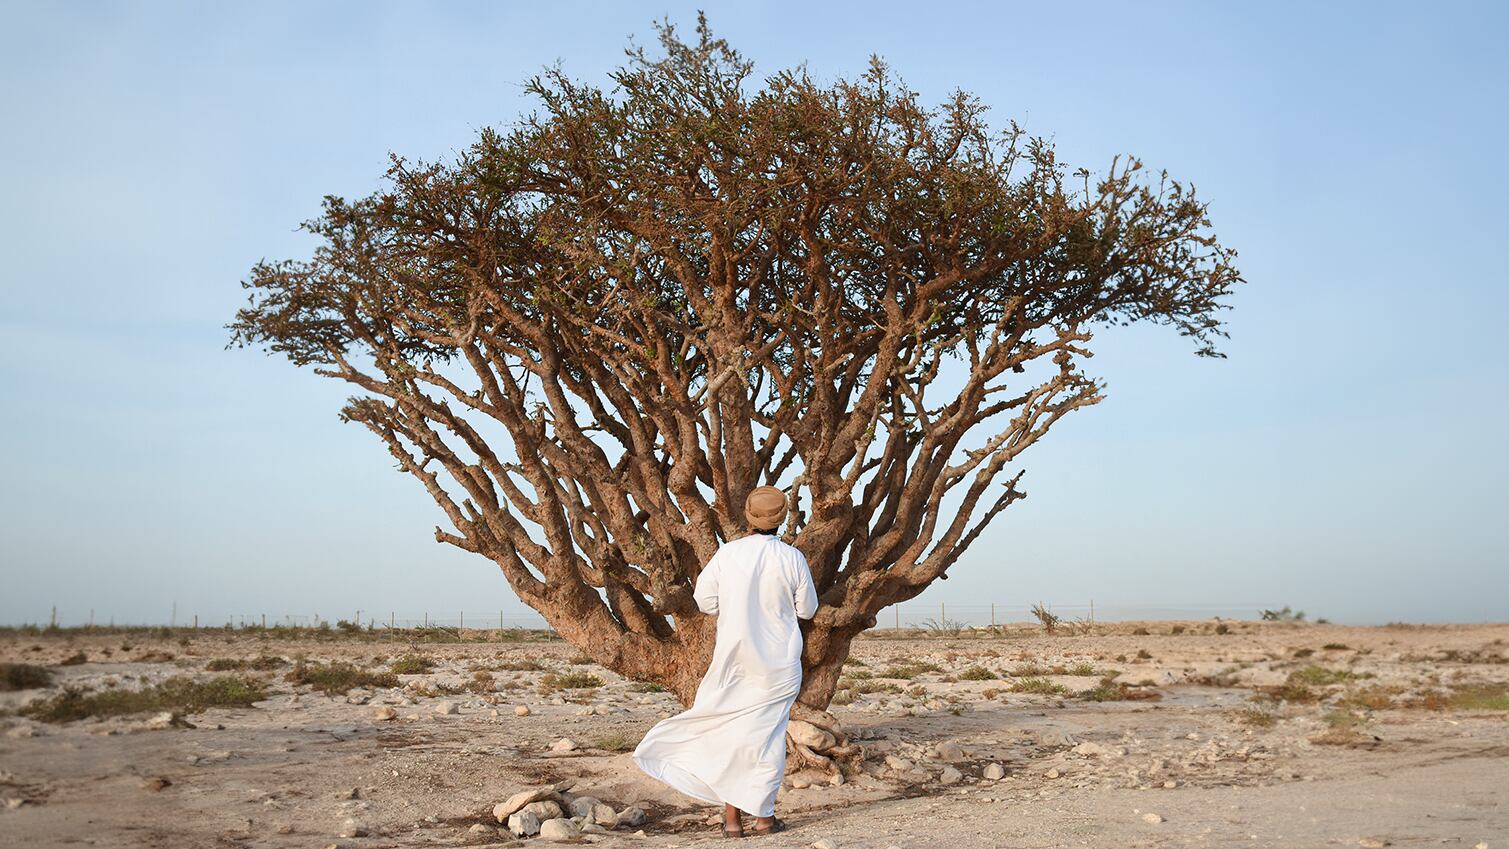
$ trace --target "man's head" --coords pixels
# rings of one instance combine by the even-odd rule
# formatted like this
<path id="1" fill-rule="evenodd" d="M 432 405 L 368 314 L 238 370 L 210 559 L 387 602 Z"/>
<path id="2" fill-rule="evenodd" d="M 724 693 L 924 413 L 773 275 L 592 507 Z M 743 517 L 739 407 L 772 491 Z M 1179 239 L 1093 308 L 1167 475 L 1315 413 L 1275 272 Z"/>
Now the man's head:
<path id="1" fill-rule="evenodd" d="M 757 531 L 769 532 L 780 526 L 786 515 L 786 495 L 779 489 L 772 486 L 762 486 L 752 490 L 746 498 L 744 508 L 745 518 L 750 527 Z"/>

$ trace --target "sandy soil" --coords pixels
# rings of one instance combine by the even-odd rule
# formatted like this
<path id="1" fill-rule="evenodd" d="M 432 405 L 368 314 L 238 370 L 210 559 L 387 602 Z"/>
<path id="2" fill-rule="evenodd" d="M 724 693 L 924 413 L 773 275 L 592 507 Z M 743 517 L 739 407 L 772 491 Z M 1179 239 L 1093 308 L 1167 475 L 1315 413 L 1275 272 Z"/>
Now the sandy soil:
<path id="1" fill-rule="evenodd" d="M 1090 634 L 1045 635 L 1017 627 L 1004 635 L 861 639 L 850 668 L 855 699 L 833 710 L 867 751 L 863 767 L 842 784 L 784 789 L 778 805 L 792 829 L 756 845 L 803 848 L 823 839 L 836 847 L 1303 847 L 1356 846 L 1509 847 L 1509 713 L 1490 687 L 1487 703 L 1449 698 L 1479 685 L 1509 684 L 1509 625 L 1353 627 L 1236 621 L 1221 635 L 1209 621 L 1098 624 Z M 514 792 L 563 779 L 618 809 L 636 803 L 650 815 L 644 825 L 576 839 L 604 846 L 686 847 L 719 838 L 703 820 L 712 810 L 642 777 L 624 754 L 655 721 L 678 710 L 673 700 L 579 660 L 571 647 L 556 641 L 414 644 L 349 637 L 292 639 L 205 630 L 187 639 L 115 634 L 23 635 L 0 638 L 0 661 L 52 665 L 59 676 L 51 689 L 0 693 L 0 845 L 146 847 L 404 847 L 549 845 L 540 838 L 516 840 L 491 817 L 492 807 Z M 15 709 L 65 686 L 134 688 L 178 674 L 206 677 L 211 659 L 267 656 L 351 661 L 376 670 L 411 652 L 438 662 L 430 673 L 400 676 L 401 686 L 329 696 L 283 680 L 288 667 L 256 673 L 270 683 L 272 696 L 248 708 L 217 708 L 186 716 L 193 728 L 156 723 L 141 715 L 52 724 L 18 716 Z M 1095 687 L 1106 670 L 1118 670 L 1116 701 L 1011 691 L 1034 677 L 1077 693 Z M 570 671 L 596 674 L 601 688 L 551 691 L 541 681 Z M 935 665 L 904 680 L 883 677 L 903 662 Z M 449 695 L 482 671 L 493 679 Z M 562 737 L 578 744 L 572 752 L 551 750 Z M 1001 780 L 984 778 L 993 763 L 1005 769 Z M 80 651 L 88 662 L 58 666 Z"/>

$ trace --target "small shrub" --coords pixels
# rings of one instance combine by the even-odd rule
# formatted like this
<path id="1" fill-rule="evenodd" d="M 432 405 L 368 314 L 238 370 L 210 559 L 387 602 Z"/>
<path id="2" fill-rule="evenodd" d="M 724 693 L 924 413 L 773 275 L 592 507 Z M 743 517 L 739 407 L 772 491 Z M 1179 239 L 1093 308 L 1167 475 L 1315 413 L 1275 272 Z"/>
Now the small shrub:
<path id="1" fill-rule="evenodd" d="M 85 653 L 81 651 L 66 658 L 59 663 L 60 666 L 70 666 L 81 665 L 87 663 L 88 659 Z"/>
<path id="2" fill-rule="evenodd" d="M 548 668 L 537 661 L 530 659 L 524 660 L 513 660 L 503 662 L 497 665 L 497 669 L 504 671 L 544 671 Z"/>
<path id="3" fill-rule="evenodd" d="M 589 656 L 585 654 L 578 654 L 567 660 L 568 664 L 577 666 L 594 664 L 596 662 Z"/>
<path id="4" fill-rule="evenodd" d="M 1145 660 L 1152 659 L 1153 656 L 1145 649 L 1139 649 L 1136 656 L 1138 659 Z"/>
<path id="5" fill-rule="evenodd" d="M 46 687 L 51 684 L 54 673 L 45 667 L 23 663 L 0 663 L 0 691 L 11 691 Z"/>
<path id="6" fill-rule="evenodd" d="M 424 674 L 433 670 L 436 664 L 431 658 L 422 655 L 410 654 L 396 659 L 390 664 L 390 670 L 395 674 Z"/>
<path id="7" fill-rule="evenodd" d="M 1248 707 L 1238 712 L 1236 717 L 1239 722 L 1246 725 L 1263 728 L 1271 728 L 1277 723 L 1277 715 L 1271 711 L 1258 708 Z"/>
<path id="8" fill-rule="evenodd" d="M 633 751 L 637 746 L 639 741 L 627 735 L 620 733 L 614 733 L 599 739 L 593 744 L 593 748 L 605 751 L 621 753 Z"/>
<path id="9" fill-rule="evenodd" d="M 1052 613 L 1045 605 L 1040 602 L 1033 606 L 1031 613 L 1042 625 L 1048 634 L 1054 634 L 1058 626 L 1062 620 L 1060 616 Z"/>
<path id="10" fill-rule="evenodd" d="M 1257 698 L 1273 701 L 1301 703 L 1312 703 L 1319 700 L 1320 696 L 1304 684 L 1292 681 L 1280 686 L 1262 688 L 1257 695 Z"/>
<path id="11" fill-rule="evenodd" d="M 632 692 L 649 693 L 660 693 L 667 692 L 666 688 L 660 684 L 649 682 L 638 682 L 630 688 Z"/>
<path id="12" fill-rule="evenodd" d="M 1075 664 L 1066 670 L 1066 674 L 1076 676 L 1093 676 L 1097 674 L 1096 668 L 1092 662 L 1084 661 Z"/>
<path id="13" fill-rule="evenodd" d="M 542 680 L 542 685 L 554 689 L 589 689 L 603 686 L 604 682 L 598 675 L 585 672 L 574 671 L 562 674 L 548 674 Z"/>
<path id="14" fill-rule="evenodd" d="M 68 688 L 58 695 L 26 705 L 21 712 L 41 721 L 52 722 L 66 722 L 91 717 L 100 717 L 162 711 L 192 713 L 219 706 L 248 706 L 267 697 L 264 685 L 254 679 L 225 675 L 201 682 L 184 676 L 175 676 L 156 685 L 139 690 L 125 690 L 115 689 L 91 693 L 77 688 Z"/>
<path id="15" fill-rule="evenodd" d="M 205 667 L 207 671 L 222 671 L 245 670 L 267 671 L 287 665 L 287 661 L 280 657 L 269 655 L 261 655 L 253 659 L 242 659 L 218 658 L 210 660 Z"/>
<path id="16" fill-rule="evenodd" d="M 1095 687 L 1078 693 L 1077 697 L 1084 700 L 1097 702 L 1143 700 L 1160 700 L 1162 695 L 1153 689 L 1132 687 L 1124 683 L 1114 682 L 1115 674 L 1104 676 Z"/>
<path id="17" fill-rule="evenodd" d="M 1293 671 L 1289 676 L 1289 681 L 1307 685 L 1324 686 L 1345 683 L 1354 680 L 1373 677 L 1371 673 L 1355 673 L 1348 670 L 1334 670 L 1312 664 L 1301 669 Z"/>
<path id="18" fill-rule="evenodd" d="M 392 672 L 372 672 L 344 662 L 332 662 L 328 664 L 311 663 L 299 658 L 292 670 L 284 676 L 286 680 L 297 685 L 307 685 L 316 690 L 330 694 L 340 694 L 357 687 L 396 687 L 401 684 Z"/>
<path id="19" fill-rule="evenodd" d="M 1180 624 L 1171 627 L 1170 635 L 1180 635 L 1184 633 L 1186 629 L 1184 625 Z"/>
<path id="20" fill-rule="evenodd" d="M 1014 677 L 1039 677 L 1049 674 L 1050 670 L 1038 664 L 1029 662 L 1017 666 L 1009 674 Z"/>
<path id="21" fill-rule="evenodd" d="M 831 703 L 839 706 L 851 704 L 857 699 L 858 695 L 854 690 L 848 689 L 838 689 L 831 700 Z"/>
<path id="22" fill-rule="evenodd" d="M 1288 605 L 1286 605 L 1278 610 L 1261 610 L 1260 615 L 1262 620 L 1267 621 L 1298 622 L 1304 622 L 1306 618 L 1305 611 L 1292 611 Z"/>
<path id="23" fill-rule="evenodd" d="M 1010 688 L 1012 692 L 1041 694 L 1046 695 L 1064 695 L 1068 693 L 1068 689 L 1061 685 L 1040 677 L 1029 677 L 1013 682 Z"/>
<path id="24" fill-rule="evenodd" d="M 1299 658 L 1306 658 L 1314 654 L 1314 650 L 1310 648 L 1301 648 L 1294 651 L 1294 657 Z"/>
<path id="25" fill-rule="evenodd" d="M 1149 635 L 1149 631 L 1144 627 L 1138 627 L 1133 630 L 1132 635 L 1143 636 Z"/>
<path id="26" fill-rule="evenodd" d="M 876 673 L 874 677 L 909 680 L 925 673 L 934 673 L 943 671 L 938 665 L 928 662 L 910 661 L 898 664 Z"/>
<path id="27" fill-rule="evenodd" d="M 978 681 L 985 680 L 995 680 L 1000 677 L 994 672 L 977 665 L 960 673 L 959 677 L 964 680 Z"/>
<path id="28" fill-rule="evenodd" d="M 1347 650 L 1350 648 L 1346 644 L 1333 642 L 1325 644 L 1322 648 L 1329 651 Z"/>
<path id="29" fill-rule="evenodd" d="M 1220 623 L 1215 627 L 1214 632 L 1218 635 L 1225 635 L 1231 632 L 1229 626 L 1224 623 Z"/>

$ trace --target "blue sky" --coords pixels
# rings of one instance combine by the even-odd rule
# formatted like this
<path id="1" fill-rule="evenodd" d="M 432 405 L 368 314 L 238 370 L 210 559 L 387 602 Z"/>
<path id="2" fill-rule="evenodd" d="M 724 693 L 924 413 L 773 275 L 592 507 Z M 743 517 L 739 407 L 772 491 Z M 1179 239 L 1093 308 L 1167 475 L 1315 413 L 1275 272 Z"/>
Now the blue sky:
<path id="1" fill-rule="evenodd" d="M 906 609 L 908 618 L 1046 601 L 1075 616 L 1093 598 L 1101 616 L 1184 608 L 1192 615 L 1244 615 L 1286 603 L 1341 622 L 1509 620 L 1509 474 L 1504 249 L 1509 222 L 1507 17 L 1502 4 L 835 4 L 704 3 L 714 28 L 769 73 L 805 60 L 819 79 L 859 75 L 874 52 L 931 102 L 962 86 L 992 106 L 991 116 L 1054 138 L 1063 161 L 1101 170 L 1120 152 L 1196 185 L 1249 282 L 1232 300 L 1227 361 L 1198 360 L 1178 336 L 1155 327 L 1101 333 L 1089 370 L 1109 382 L 1109 401 L 1072 416 L 1025 456 L 1027 500 L 1011 507 L 943 582 Z M 493 565 L 432 542 L 438 511 L 365 430 L 337 421 L 344 388 L 254 351 L 225 351 L 225 324 L 245 297 L 238 285 L 256 259 L 306 256 L 313 244 L 294 225 L 316 214 L 322 195 L 373 192 L 390 152 L 440 159 L 529 108 L 520 83 L 557 58 L 578 78 L 601 82 L 630 38 L 653 44 L 652 21 L 667 16 L 690 31 L 697 4 L 85 3 L 7 2 L 0 37 L 0 234 L 0 381 L 2 622 L 45 621 L 56 603 L 61 621 L 160 621 L 270 615 L 524 616 Z"/>

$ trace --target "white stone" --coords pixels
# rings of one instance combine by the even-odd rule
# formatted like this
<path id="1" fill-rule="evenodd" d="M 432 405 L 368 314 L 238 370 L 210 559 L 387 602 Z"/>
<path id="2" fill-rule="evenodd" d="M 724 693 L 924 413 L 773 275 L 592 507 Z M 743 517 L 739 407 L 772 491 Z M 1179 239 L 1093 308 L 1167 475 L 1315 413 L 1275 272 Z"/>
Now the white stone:
<path id="1" fill-rule="evenodd" d="M 568 818 L 554 818 L 541 823 L 539 833 L 541 839 L 554 840 L 567 840 L 577 837 L 581 832 L 578 826 Z"/>
<path id="2" fill-rule="evenodd" d="M 573 817 L 591 817 L 595 805 L 600 804 L 600 800 L 594 797 L 584 795 L 582 796 L 575 796 L 569 800 L 570 815 Z"/>
<path id="3" fill-rule="evenodd" d="M 618 823 L 618 817 L 612 807 L 604 803 L 598 802 L 592 806 L 591 813 L 592 822 L 599 826 L 608 829 L 612 829 L 616 827 Z"/>
<path id="4" fill-rule="evenodd" d="M 522 811 L 533 813 L 541 822 L 565 816 L 565 812 L 560 804 L 551 800 L 543 800 L 529 803 L 523 807 Z"/>
<path id="5" fill-rule="evenodd" d="M 339 836 L 345 838 L 352 838 L 364 836 L 367 830 L 356 820 L 352 818 L 348 818 L 343 823 L 340 831 Z"/>
<path id="6" fill-rule="evenodd" d="M 525 705 L 518 705 L 513 710 L 515 716 L 524 717 L 531 715 L 531 709 Z"/>
<path id="7" fill-rule="evenodd" d="M 1165 820 L 1160 814 L 1149 812 L 1142 815 L 1142 820 L 1148 823 L 1153 824 L 1161 823 Z"/>
<path id="8" fill-rule="evenodd" d="M 634 806 L 629 806 L 618 812 L 618 822 L 629 827 L 636 827 L 642 824 L 646 821 L 646 814 L 640 807 Z"/>
<path id="9" fill-rule="evenodd" d="M 524 837 L 531 836 L 540 832 L 541 826 L 540 820 L 534 813 L 526 811 L 519 811 L 508 816 L 507 825 L 510 832 L 518 837 Z"/>
<path id="10" fill-rule="evenodd" d="M 395 708 L 387 706 L 377 707 L 373 712 L 373 718 L 378 721 L 390 721 L 395 720 L 398 716 L 398 712 Z"/>
<path id="11" fill-rule="evenodd" d="M 493 813 L 498 822 L 505 822 L 510 815 L 520 810 L 530 803 L 557 797 L 557 790 L 549 785 L 516 793 L 494 807 Z"/>
<path id="12" fill-rule="evenodd" d="M 789 720 L 787 726 L 787 734 L 797 743 L 817 751 L 825 750 L 833 747 L 836 743 L 836 738 L 830 733 L 809 722 L 798 720 Z"/>
<path id="13" fill-rule="evenodd" d="M 837 849 L 837 844 L 829 838 L 822 838 L 810 844 L 811 849 Z"/>
<path id="14" fill-rule="evenodd" d="M 983 777 L 990 780 L 1002 780 L 1005 776 L 1005 770 L 999 763 L 990 763 L 983 769 Z"/>
<path id="15" fill-rule="evenodd" d="M 561 738 L 555 742 L 550 747 L 551 751 L 560 752 L 565 752 L 574 751 L 577 747 L 577 743 L 569 738 Z"/>
<path id="16" fill-rule="evenodd" d="M 952 766 L 948 766 L 943 769 L 939 779 L 940 783 L 947 785 L 951 785 L 959 782 L 962 778 L 962 774 L 959 770 Z"/>
<path id="17" fill-rule="evenodd" d="M 459 707 L 453 701 L 442 701 L 435 706 L 435 713 L 441 715 L 453 715 L 459 713 Z"/>
<path id="18" fill-rule="evenodd" d="M 942 761 L 949 762 L 956 762 L 962 760 L 965 756 L 963 749 L 959 744 L 953 741 L 946 741 L 937 745 L 937 758 Z"/>

